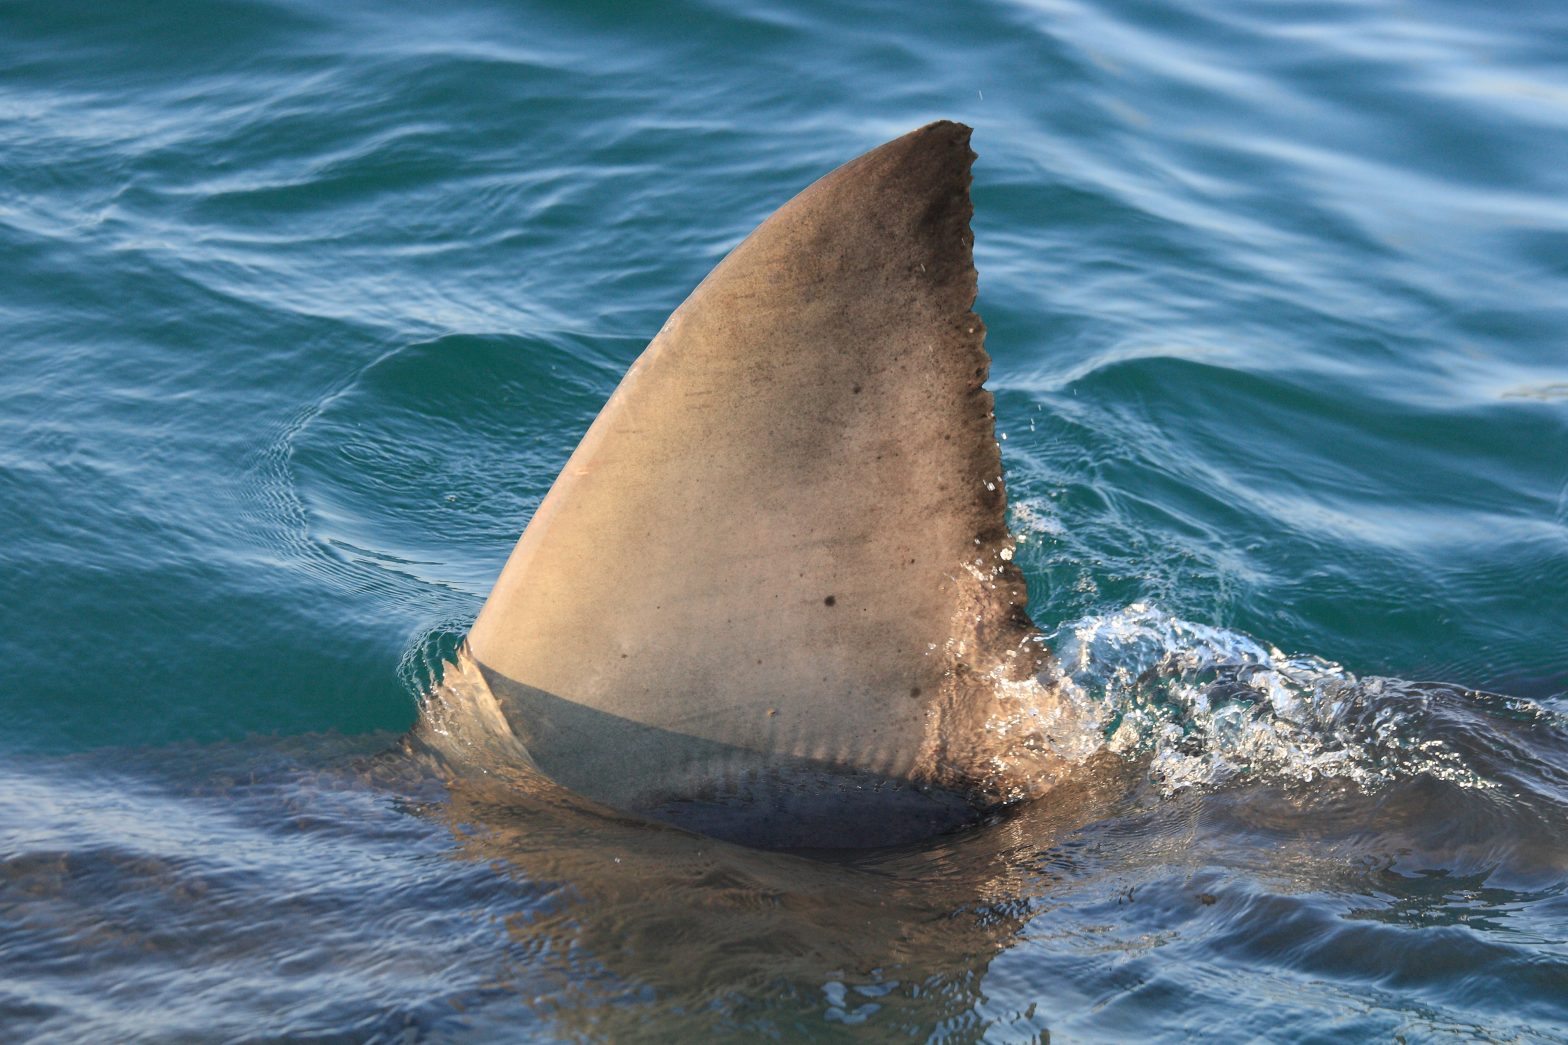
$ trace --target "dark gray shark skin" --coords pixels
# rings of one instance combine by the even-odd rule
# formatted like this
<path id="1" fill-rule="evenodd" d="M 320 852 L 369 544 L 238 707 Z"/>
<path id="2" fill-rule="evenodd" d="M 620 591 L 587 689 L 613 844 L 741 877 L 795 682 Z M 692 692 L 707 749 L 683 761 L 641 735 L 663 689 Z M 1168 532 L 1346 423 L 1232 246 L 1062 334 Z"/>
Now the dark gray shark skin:
<path id="1" fill-rule="evenodd" d="M 512 553 L 463 649 L 538 768 L 569 788 L 604 804 L 712 830 L 750 819 L 740 836 L 776 837 L 782 823 L 801 837 L 831 830 L 855 844 L 909 841 L 965 822 L 1041 777 L 1041 765 L 1001 764 L 995 726 L 1022 685 L 1037 712 L 1055 697 L 1035 680 L 1048 656 L 1026 611 L 1026 581 L 1014 562 L 993 412 L 972 257 L 970 128 L 938 121 L 887 143 L 831 172 L 790 200 L 738 245 L 678 308 L 627 373 L 560 474 Z"/>

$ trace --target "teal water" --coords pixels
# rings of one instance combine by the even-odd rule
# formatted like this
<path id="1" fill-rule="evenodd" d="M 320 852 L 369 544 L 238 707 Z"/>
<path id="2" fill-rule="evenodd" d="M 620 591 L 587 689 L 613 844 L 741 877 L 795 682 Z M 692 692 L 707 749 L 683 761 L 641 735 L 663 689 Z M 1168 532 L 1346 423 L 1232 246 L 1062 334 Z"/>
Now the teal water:
<path id="1" fill-rule="evenodd" d="M 689 1040 L 695 1036 L 847 1040 L 1568 1039 L 1568 8 L 1541 2 L 989 2 L 974 4 L 519 4 L 73 3 L 0 0 L 0 700 L 0 1023 L 8 1040 Z M 1051 635 L 1077 700 L 1100 710 L 1122 774 L 925 848 L 831 860 L 752 852 L 595 814 L 546 789 L 453 784 L 426 753 L 401 754 L 398 740 L 576 439 L 664 317 L 745 232 L 813 178 L 895 134 L 944 116 L 975 127 L 976 255 L 1010 495 L 1035 617 Z"/>

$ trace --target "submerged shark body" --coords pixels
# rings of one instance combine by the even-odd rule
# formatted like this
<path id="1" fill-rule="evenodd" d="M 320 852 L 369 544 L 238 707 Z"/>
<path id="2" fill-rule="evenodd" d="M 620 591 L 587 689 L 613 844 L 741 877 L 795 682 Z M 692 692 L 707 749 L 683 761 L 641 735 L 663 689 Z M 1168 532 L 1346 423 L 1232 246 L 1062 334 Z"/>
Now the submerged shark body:
<path id="1" fill-rule="evenodd" d="M 1002 479 L 972 261 L 969 127 L 941 121 L 896 139 L 831 172 L 779 209 L 724 259 L 677 310 L 631 368 L 566 465 L 515 548 L 469 636 L 462 655 L 504 722 L 546 775 L 593 800 L 707 830 L 749 823 L 741 835 L 772 835 L 788 824 L 803 842 L 831 829 L 834 844 L 873 844 L 923 836 L 970 820 L 978 809 L 1015 797 L 1041 767 L 1001 758 L 996 729 L 1024 686 L 1036 717 L 1054 698 L 1034 681 L 1048 656 L 1026 612 L 1026 581 L 1013 561 Z"/>

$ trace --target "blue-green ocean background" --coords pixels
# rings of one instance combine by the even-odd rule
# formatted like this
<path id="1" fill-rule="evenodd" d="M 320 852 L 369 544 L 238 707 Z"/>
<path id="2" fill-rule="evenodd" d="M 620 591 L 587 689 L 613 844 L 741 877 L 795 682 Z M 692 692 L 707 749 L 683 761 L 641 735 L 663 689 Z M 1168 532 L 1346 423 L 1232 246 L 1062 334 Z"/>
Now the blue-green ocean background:
<path id="1" fill-rule="evenodd" d="M 692 1034 L 921 1040 L 1170 1037 L 1547 1037 L 1568 1035 L 1568 908 L 1562 850 L 1519 862 L 1504 822 L 1490 856 L 1366 868 L 1377 839 L 1312 852 L 1311 871 L 1212 869 L 1156 823 L 1066 886 L 1014 889 L 1011 929 L 898 977 L 816 943 L 820 969 L 769 978 L 765 947 L 745 974 L 671 986 L 638 964 L 603 963 L 591 898 L 547 933 L 526 930 L 594 889 L 484 857 L 464 861 L 439 788 L 417 772 L 338 776 L 334 765 L 396 744 L 438 659 L 456 647 L 533 508 L 623 371 L 686 293 L 755 224 L 815 177 L 880 142 L 938 117 L 974 126 L 976 257 L 1005 465 L 1035 617 L 1046 628 L 1152 611 L 1371 676 L 1437 680 L 1526 699 L 1545 722 L 1568 712 L 1568 8 L 1558 3 L 1371 0 L 988 0 L 976 3 L 207 3 L 0 0 L 0 964 L 0 1021 L 15 1038 L 685 1038 Z M 1520 788 L 1560 812 L 1567 766 L 1545 756 Z M 1281 827 L 1253 852 L 1312 846 L 1311 817 Z M 644 914 L 659 912 L 667 861 L 650 860 Z M 1172 897 L 1205 895 L 1196 915 L 1158 908 L 1162 881 Z M 998 896 L 956 896 L 946 918 Z"/>

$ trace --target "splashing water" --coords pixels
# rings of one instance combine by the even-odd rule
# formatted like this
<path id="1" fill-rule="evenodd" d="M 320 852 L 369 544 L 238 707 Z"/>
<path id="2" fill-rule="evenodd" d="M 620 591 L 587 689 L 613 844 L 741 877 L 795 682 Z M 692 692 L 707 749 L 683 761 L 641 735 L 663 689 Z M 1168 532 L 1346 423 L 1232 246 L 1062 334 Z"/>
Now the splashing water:
<path id="1" fill-rule="evenodd" d="M 1313 655 L 1288 655 L 1239 632 L 1181 620 L 1155 607 L 1138 602 L 1112 614 L 1092 616 L 1062 626 L 1046 639 L 1058 657 L 1050 680 L 1087 719 L 1098 716 L 1106 748 L 1119 755 L 1148 757 L 1150 775 L 1167 795 L 1191 786 L 1219 784 L 1245 774 L 1283 783 L 1339 778 L 1365 790 L 1423 773 L 1466 787 L 1493 787 L 1466 758 L 1458 743 L 1433 721 L 1434 704 L 1455 699 L 1477 711 L 1542 721 L 1559 717 L 1529 702 L 1433 684 L 1373 677 L 1362 680 L 1335 663 Z"/>

